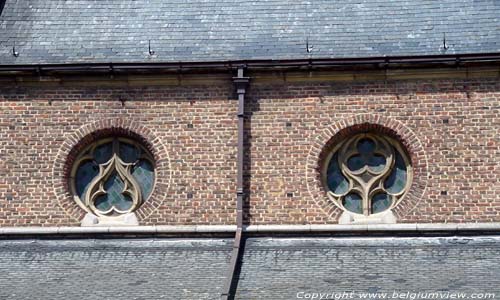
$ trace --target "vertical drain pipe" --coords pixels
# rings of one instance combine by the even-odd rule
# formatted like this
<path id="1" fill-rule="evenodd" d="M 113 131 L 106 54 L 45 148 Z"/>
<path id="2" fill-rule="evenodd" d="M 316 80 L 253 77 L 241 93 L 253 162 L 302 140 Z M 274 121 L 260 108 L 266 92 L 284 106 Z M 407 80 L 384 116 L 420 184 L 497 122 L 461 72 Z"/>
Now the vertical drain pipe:
<path id="1" fill-rule="evenodd" d="M 3 9 L 5 5 L 6 0 L 0 0 L 0 16 L 1 16 Z"/>
<path id="2" fill-rule="evenodd" d="M 238 97 L 238 111 L 237 115 L 238 119 L 238 134 L 237 157 L 237 221 L 237 228 L 231 255 L 230 265 L 227 274 L 221 297 L 222 300 L 234 299 L 234 294 L 233 293 L 236 287 L 237 282 L 236 277 L 236 272 L 241 256 L 242 235 L 243 219 L 243 201 L 244 197 L 243 176 L 244 152 L 244 134 L 245 94 L 249 81 L 249 77 L 244 77 L 244 66 L 240 66 L 237 71 L 237 76 L 232 78 L 235 86 Z"/>

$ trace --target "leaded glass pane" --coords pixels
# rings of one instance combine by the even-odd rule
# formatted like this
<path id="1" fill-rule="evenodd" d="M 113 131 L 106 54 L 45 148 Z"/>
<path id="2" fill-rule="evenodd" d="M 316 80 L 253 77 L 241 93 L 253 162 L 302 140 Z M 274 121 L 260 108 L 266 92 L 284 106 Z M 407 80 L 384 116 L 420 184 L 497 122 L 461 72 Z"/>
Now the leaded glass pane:
<path id="1" fill-rule="evenodd" d="M 327 180 L 328 186 L 332 192 L 338 195 L 346 193 L 349 187 L 349 184 L 346 178 L 342 175 L 341 170 L 338 163 L 338 155 L 336 154 L 331 158 L 327 173 Z"/>
<path id="2" fill-rule="evenodd" d="M 357 150 L 358 148 L 359 153 L 364 154 L 372 153 L 375 149 L 375 143 L 370 139 L 364 138 L 359 141 L 357 145 Z"/>
<path id="3" fill-rule="evenodd" d="M 391 198 L 392 197 L 385 193 L 379 193 L 374 196 L 373 195 L 371 207 L 372 209 L 372 213 L 377 213 L 382 212 L 386 210 L 390 207 L 392 203 Z"/>
<path id="4" fill-rule="evenodd" d="M 113 153 L 112 144 L 110 141 L 109 143 L 103 144 L 97 147 L 96 148 L 93 153 L 95 161 L 99 164 L 105 163 L 111 159 Z"/>
<path id="5" fill-rule="evenodd" d="M 391 173 L 384 183 L 384 188 L 390 193 L 395 194 L 399 193 L 405 189 L 407 181 L 407 169 L 404 160 L 398 152 L 396 152 L 395 162 L 394 167 Z"/>
<path id="6" fill-rule="evenodd" d="M 130 197 L 124 193 L 124 183 L 119 176 L 114 172 L 106 181 L 104 185 L 104 189 L 106 192 L 106 194 L 98 197 L 95 203 L 96 208 L 97 208 L 103 212 L 105 212 L 114 207 L 119 210 L 123 211 L 128 209 L 132 206 L 132 201 Z"/>
<path id="7" fill-rule="evenodd" d="M 133 145 L 128 143 L 120 142 L 119 145 L 119 156 L 121 160 L 127 163 L 132 163 L 136 161 L 139 157 L 139 152 L 137 147 Z"/>
<path id="8" fill-rule="evenodd" d="M 328 163 L 326 178 L 326 185 L 330 191 L 329 196 L 342 205 L 345 210 L 359 214 L 370 214 L 377 213 L 387 210 L 404 196 L 404 192 L 411 177 L 408 171 L 407 161 L 404 157 L 405 153 L 400 152 L 400 146 L 397 142 L 390 138 L 371 133 L 362 133 L 351 137 L 342 142 Z M 381 179 L 383 182 L 381 187 Z M 368 196 L 376 194 L 372 197 Z"/>
<path id="9" fill-rule="evenodd" d="M 88 146 L 77 156 L 76 161 L 83 161 L 80 165 L 74 166 L 71 172 L 74 181 L 72 186 L 76 201 L 95 215 L 106 216 L 114 216 L 118 214 L 133 212 L 145 201 L 149 198 L 153 190 L 155 178 L 152 157 L 147 150 L 129 139 L 115 137 L 100 141 Z M 95 205 L 88 206 L 88 202 Z"/>
<path id="10" fill-rule="evenodd" d="M 75 179 L 76 194 L 81 198 L 84 197 L 86 191 L 89 185 L 95 176 L 97 176 L 99 170 L 98 166 L 91 161 L 87 160 L 81 163 L 76 172 Z"/>
<path id="11" fill-rule="evenodd" d="M 94 203 L 94 204 L 98 210 L 102 211 L 100 212 L 105 212 L 109 211 L 112 207 L 111 203 L 108 200 L 108 196 L 109 195 L 105 194 L 97 197 Z"/>
<path id="12" fill-rule="evenodd" d="M 348 168 L 352 171 L 357 171 L 361 169 L 365 166 L 365 163 L 362 157 L 358 155 L 356 155 L 348 159 L 347 164 Z"/>
<path id="13" fill-rule="evenodd" d="M 386 158 L 384 156 L 380 155 L 376 154 L 378 155 L 373 155 L 368 158 L 367 163 L 367 164 L 371 170 L 377 172 L 381 172 L 385 167 L 386 162 Z"/>
<path id="14" fill-rule="evenodd" d="M 152 165 L 149 161 L 145 160 L 140 160 L 133 169 L 132 174 L 136 179 L 140 186 L 144 198 L 148 197 L 152 191 L 154 183 L 154 170 Z"/>
<path id="15" fill-rule="evenodd" d="M 343 204 L 344 208 L 350 211 L 356 213 L 361 214 L 363 213 L 362 200 L 362 199 L 358 194 L 354 193 L 350 193 L 345 196 L 343 200 Z"/>
<path id="16" fill-rule="evenodd" d="M 115 201 L 112 202 L 115 208 L 116 208 L 121 211 L 125 211 L 129 209 L 133 204 L 133 201 L 130 196 L 126 194 L 122 194 L 123 197 L 121 198 L 115 198 Z"/>

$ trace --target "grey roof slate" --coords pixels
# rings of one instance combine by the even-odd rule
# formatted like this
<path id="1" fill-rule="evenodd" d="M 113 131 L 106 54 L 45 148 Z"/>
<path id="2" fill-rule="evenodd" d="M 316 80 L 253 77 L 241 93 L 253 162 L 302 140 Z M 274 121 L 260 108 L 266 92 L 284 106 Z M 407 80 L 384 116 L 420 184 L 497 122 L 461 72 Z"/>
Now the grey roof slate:
<path id="1" fill-rule="evenodd" d="M 232 240 L 216 239 L 112 240 L 82 240 L 0 240 L 0 300 L 60 300 L 106 300 L 125 299 L 129 300 L 174 299 L 219 299 L 231 252 Z"/>
<path id="2" fill-rule="evenodd" d="M 407 292 L 414 293 L 422 292 L 425 296 L 403 299 L 439 299 L 426 297 L 425 293 L 448 292 L 454 293 L 463 292 L 470 298 L 472 293 L 495 293 L 497 299 L 500 294 L 500 237 L 442 238 L 421 237 L 417 238 L 399 238 L 252 238 L 247 240 L 237 292 L 237 299 L 297 299 L 297 295 L 306 298 L 306 294 L 296 295 L 301 292 L 330 294 L 329 299 L 340 299 L 335 297 L 345 292 L 354 292 L 352 298 L 341 299 L 360 299 L 362 293 L 387 293 L 390 297 L 396 292 L 400 295 Z"/>
<path id="3" fill-rule="evenodd" d="M 400 293 L 411 292 L 431 293 L 436 292 L 465 292 L 469 296 L 473 293 L 496 293 L 496 299 L 500 293 L 500 236 L 483 236 L 479 237 L 455 237 L 339 238 L 319 237 L 285 238 L 251 237 L 247 239 L 243 255 L 236 299 L 297 299 L 297 293 L 334 293 L 355 292 L 356 297 L 347 299 L 359 299 L 362 292 Z M 11 300 L 37 299 L 41 300 L 148 299 L 220 299 L 221 289 L 229 262 L 232 239 L 200 238 L 194 239 L 155 238 L 151 239 L 115 239 L 0 240 L 0 299 Z"/>
<path id="4" fill-rule="evenodd" d="M 87 62 L 176 62 L 278 59 L 326 58 L 453 54 L 500 52 L 500 1 L 496 0 L 347 0 L 343 1 L 321 0 L 296 1 L 280 0 L 237 1 L 231 0 L 108 0 L 104 1 L 86 0 L 7 0 L 4 10 L 0 18 L 0 64 L 78 63 Z M 442 39 L 445 32 L 449 49 L 444 52 Z M 309 55 L 306 51 L 306 39 L 313 48 Z M 19 56 L 12 55 L 12 48 L 15 43 Z M 149 39 L 154 54 L 149 56 L 148 47 Z"/>

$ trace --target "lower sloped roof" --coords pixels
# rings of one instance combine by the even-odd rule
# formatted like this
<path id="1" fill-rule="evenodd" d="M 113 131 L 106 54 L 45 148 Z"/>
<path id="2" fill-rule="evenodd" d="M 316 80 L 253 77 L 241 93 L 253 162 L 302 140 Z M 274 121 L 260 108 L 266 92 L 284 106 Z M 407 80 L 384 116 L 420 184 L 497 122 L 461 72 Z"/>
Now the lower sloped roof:
<path id="1" fill-rule="evenodd" d="M 349 293 L 353 292 L 354 299 L 360 299 L 364 293 L 383 293 L 375 298 L 380 299 L 384 293 L 392 297 L 395 291 L 399 295 L 407 293 L 424 293 L 419 297 L 404 299 L 429 299 L 429 294 L 434 292 L 449 292 L 454 293 L 465 292 L 468 297 L 473 293 L 496 293 L 496 298 L 500 297 L 500 237 L 452 237 L 442 238 L 431 237 L 403 238 L 398 238 L 272 238 L 253 238 L 247 240 L 245 248 L 236 299 L 292 299 L 312 297 L 313 293 L 331 294 L 325 299 L 339 299 L 344 292 L 348 293 L 343 299 L 352 299 Z"/>
<path id="2" fill-rule="evenodd" d="M 496 293 L 496 298 L 500 297 L 500 237 L 491 236 L 469 237 L 423 237 L 371 238 L 361 237 L 341 238 L 304 236 L 292 238 L 251 237 L 246 240 L 241 265 L 235 299 L 293 299 L 311 297 L 313 293 L 330 293 L 330 300 L 342 293 L 354 292 L 354 299 L 359 299 L 364 292 L 393 294 L 446 292 L 455 293 Z M 232 239 L 212 238 L 175 239 L 171 238 L 137 239 L 104 239 L 5 240 L 0 240 L 0 299 L 149 299 L 219 299 L 229 263 Z"/>
<path id="3" fill-rule="evenodd" d="M 218 299 L 220 294 L 230 256 L 232 241 L 221 239 L 181 239 L 125 240 L 84 240 L 42 240 L 0 241 L 0 299 L 54 300 L 59 299 L 71 300 L 75 299 L 128 299 Z"/>

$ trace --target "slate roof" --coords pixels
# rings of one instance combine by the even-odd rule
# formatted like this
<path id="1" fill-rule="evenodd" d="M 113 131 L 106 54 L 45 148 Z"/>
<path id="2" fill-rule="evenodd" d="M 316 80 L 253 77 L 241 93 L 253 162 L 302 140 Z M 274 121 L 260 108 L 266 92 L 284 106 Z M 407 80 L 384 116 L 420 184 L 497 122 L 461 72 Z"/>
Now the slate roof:
<path id="1" fill-rule="evenodd" d="M 330 293 L 357 292 L 417 292 L 428 293 L 440 291 L 475 293 L 495 293 L 500 296 L 500 236 L 475 237 L 345 238 L 314 237 L 288 238 L 253 237 L 246 240 L 237 290 L 236 299 L 296 299 L 299 292 L 326 292 Z M 183 239 L 154 238 L 150 239 L 115 239 L 0 240 L 0 299 L 11 300 L 37 299 L 41 300 L 146 299 L 220 299 L 221 289 L 229 262 L 232 239 L 199 238 Z"/>
<path id="2" fill-rule="evenodd" d="M 230 258 L 232 239 L 206 239 L 101 240 L 83 239 L 85 240 L 40 240 L 0 241 L 0 299 L 25 300 L 110 300 L 123 299 L 132 300 L 171 299 L 219 299 Z"/>
<path id="3" fill-rule="evenodd" d="M 496 299 L 500 293 L 500 237 L 440 238 L 432 237 L 400 238 L 337 238 L 249 239 L 246 244 L 236 299 L 296 299 L 299 292 L 333 293 L 354 292 L 354 299 L 361 299 L 360 293 L 387 293 L 390 297 L 395 291 L 401 293 L 412 292 L 431 293 L 440 291 L 472 293 L 496 293 Z M 428 297 L 419 297 L 415 299 L 431 299 Z"/>
<path id="4" fill-rule="evenodd" d="M 500 1 L 496 0 L 347 0 L 343 1 L 321 0 L 296 1 L 280 0 L 237 1 L 231 0 L 108 0 L 104 1 L 86 0 L 7 0 L 4 10 L 0 18 L 0 64 L 15 64 L 125 62 L 177 62 L 276 59 L 329 58 L 480 53 L 500 52 Z M 12 48 L 15 44 L 19 57 L 12 56 Z M 449 49 L 445 51 L 443 47 L 444 33 Z M 306 40 L 312 47 L 311 54 L 306 51 Z M 149 40 L 153 56 L 148 52 Z"/>

